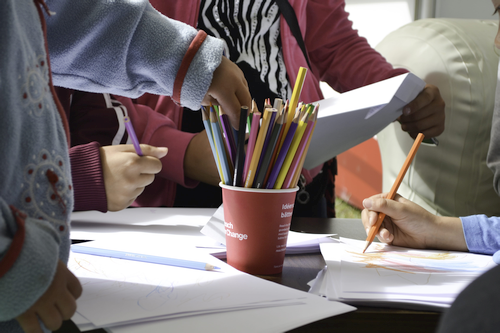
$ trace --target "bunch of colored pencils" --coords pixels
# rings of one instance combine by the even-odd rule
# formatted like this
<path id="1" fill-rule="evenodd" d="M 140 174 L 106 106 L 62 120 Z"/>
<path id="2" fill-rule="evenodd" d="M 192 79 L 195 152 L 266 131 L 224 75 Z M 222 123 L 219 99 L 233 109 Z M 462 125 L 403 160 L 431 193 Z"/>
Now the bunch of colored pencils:
<path id="1" fill-rule="evenodd" d="M 296 187 L 316 123 L 319 105 L 297 103 L 305 77 L 306 69 L 301 67 L 294 88 L 291 99 L 285 103 L 280 99 L 274 100 L 274 104 L 268 99 L 265 104 L 263 114 L 259 111 L 254 101 L 250 110 L 242 106 L 238 131 L 233 130 L 226 115 L 220 107 L 212 106 L 208 109 L 202 108 L 203 120 L 220 177 L 223 184 L 251 188 L 283 189 Z M 245 153 L 245 141 L 247 127 L 249 132 L 248 145 Z"/>

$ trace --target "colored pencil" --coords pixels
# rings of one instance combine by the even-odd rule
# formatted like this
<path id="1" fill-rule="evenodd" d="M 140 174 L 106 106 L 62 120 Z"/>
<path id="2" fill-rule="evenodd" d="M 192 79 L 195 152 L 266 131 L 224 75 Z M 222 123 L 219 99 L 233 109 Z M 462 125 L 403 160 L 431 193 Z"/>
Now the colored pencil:
<path id="1" fill-rule="evenodd" d="M 283 144 L 279 152 L 275 163 L 274 164 L 267 183 L 266 184 L 266 189 L 276 188 L 275 183 L 287 153 L 297 128 L 298 122 L 297 124 L 298 118 L 298 113 L 296 113 L 296 118 L 295 116 L 293 120 L 288 131 L 284 140 L 283 139 Z"/>
<path id="2" fill-rule="evenodd" d="M 275 163 L 278 155 L 279 148 L 278 146 L 281 141 L 283 137 L 285 120 L 287 116 L 286 110 L 284 107 L 281 112 L 281 116 L 283 119 L 283 124 L 281 127 L 278 139 L 278 141 L 275 146 L 272 155 L 270 163 L 266 174 L 264 180 L 264 184 L 267 184 L 270 174 Z"/>
<path id="3" fill-rule="evenodd" d="M 221 181 L 224 183 L 223 176 L 223 174 L 215 145 L 209 118 L 209 111 L 204 107 L 201 108 L 203 122 L 207 135 L 209 142 L 214 158 Z"/>
<path id="4" fill-rule="evenodd" d="M 243 184 L 244 182 L 245 184 L 248 173 L 248 169 L 250 165 L 253 154 L 259 128 L 260 121 L 261 117 L 261 113 L 258 111 L 254 111 L 252 115 L 252 125 L 251 127 L 252 129 L 250 133 L 247 148 L 243 175 L 244 179 L 243 180 Z"/>
<path id="5" fill-rule="evenodd" d="M 89 247 L 80 245 L 71 245 L 71 251 L 75 253 L 121 259 L 142 262 L 165 265 L 202 270 L 208 270 L 221 269 L 218 267 L 207 263 L 195 261 L 173 258 L 163 257 L 143 254 L 128 252 L 105 249 Z"/>
<path id="6" fill-rule="evenodd" d="M 217 117 L 215 110 L 211 107 L 210 114 L 210 119 L 212 131 L 214 138 L 214 143 L 221 166 L 223 174 L 223 183 L 227 185 L 232 185 L 232 177 L 230 173 L 230 169 L 228 160 L 226 156 L 224 143 L 223 140 Z"/>
<path id="7" fill-rule="evenodd" d="M 309 114 L 305 113 L 299 123 L 296 131 L 289 148 L 286 156 L 275 183 L 274 188 L 277 189 L 281 189 L 284 181 L 297 150 L 303 135 L 307 126 L 307 115 Z"/>
<path id="8" fill-rule="evenodd" d="M 124 120 L 125 127 L 129 137 L 131 140 L 134 147 L 138 156 L 143 156 L 143 153 L 141 149 L 140 144 L 138 140 L 132 125 L 128 116 L 125 116 L 123 120 Z"/>
<path id="9" fill-rule="evenodd" d="M 286 123 L 284 132 L 285 138 L 292 122 L 294 118 L 298 102 L 300 95 L 304 82 L 307 71 L 307 69 L 303 67 L 300 67 L 295 83 L 289 105 L 288 117 Z M 279 147 L 281 149 L 283 142 L 282 140 Z"/>
<path id="10" fill-rule="evenodd" d="M 420 145 L 424 137 L 423 133 L 419 133 L 413 144 L 413 145 L 393 185 L 390 191 L 387 196 L 387 199 L 394 199 L 396 193 L 410 165 L 413 160 Z M 378 213 L 378 218 L 376 222 L 370 229 L 368 233 L 365 246 L 363 254 L 373 241 L 380 228 L 383 221 L 386 215 L 382 213 Z"/>
<path id="11" fill-rule="evenodd" d="M 263 146 L 261 152 L 261 156 L 258 163 L 256 171 L 256 176 L 259 172 L 262 164 L 263 158 L 269 144 L 269 142 L 274 126 L 277 113 L 277 110 L 273 108 L 269 108 L 270 112 L 270 117 L 269 124 L 265 137 Z"/>
<path id="12" fill-rule="evenodd" d="M 234 165 L 236 157 L 236 145 L 234 137 L 233 129 L 230 123 L 228 115 L 224 113 L 222 108 L 220 106 L 219 109 L 219 116 L 224 135 L 224 137 L 231 162 Z"/>
<path id="13" fill-rule="evenodd" d="M 319 108 L 319 104 L 317 104 L 314 110 L 312 115 L 314 123 L 313 127 L 306 144 L 305 150 L 300 159 L 300 161 L 296 171 L 293 179 L 289 187 L 292 188 L 296 186 L 297 186 L 298 182 L 304 162 L 311 142 L 311 138 L 314 132 L 315 127 L 316 127 Z"/>
<path id="14" fill-rule="evenodd" d="M 311 134 L 314 127 L 315 121 L 311 119 L 308 121 L 306 129 L 303 135 L 296 153 L 294 155 L 293 160 L 287 173 L 286 177 L 282 186 L 283 189 L 290 188 L 292 187 L 292 183 L 294 179 L 295 174 L 298 170 L 297 169 L 299 166 L 302 155 L 305 155 L 306 150 L 305 149 L 309 140 Z"/>
<path id="15" fill-rule="evenodd" d="M 234 176 L 233 182 L 234 186 L 243 186 L 243 173 L 245 161 L 245 141 L 246 125 L 248 110 L 248 106 L 242 106 L 240 113 L 240 120 L 238 133 L 239 135 L 235 161 Z"/>
<path id="16" fill-rule="evenodd" d="M 260 188 L 264 187 L 265 183 L 265 178 L 268 172 L 269 166 L 270 168 L 272 158 L 279 139 L 279 135 L 281 131 L 283 125 L 284 119 L 283 113 L 281 113 L 277 120 L 275 125 L 270 136 L 270 141 L 269 139 L 268 145 L 265 151 L 263 156 L 262 161 L 260 168 L 257 173 L 257 176 L 255 182 L 255 188 Z"/>
<path id="17" fill-rule="evenodd" d="M 246 176 L 245 185 L 246 188 L 252 188 L 254 180 L 256 171 L 261 155 L 261 153 L 268 127 L 269 127 L 270 115 L 270 109 L 265 109 L 264 113 L 262 125 L 259 131 L 257 138 L 252 156 L 251 162 Z"/>

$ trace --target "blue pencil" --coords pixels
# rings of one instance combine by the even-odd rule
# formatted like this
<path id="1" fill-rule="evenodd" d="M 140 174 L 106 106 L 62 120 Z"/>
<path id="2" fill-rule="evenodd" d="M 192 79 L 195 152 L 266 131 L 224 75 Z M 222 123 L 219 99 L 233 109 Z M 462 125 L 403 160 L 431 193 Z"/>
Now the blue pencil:
<path id="1" fill-rule="evenodd" d="M 225 147 L 216 114 L 212 107 L 210 110 L 210 118 L 212 129 L 212 133 L 214 137 L 214 144 L 218 154 L 225 182 L 225 184 L 231 186 L 232 184 L 232 178 L 230 170 L 229 163 L 226 156 Z"/>
<path id="2" fill-rule="evenodd" d="M 203 122 L 207 135 L 209 142 L 214 158 L 221 181 L 222 180 L 224 179 L 219 160 L 215 146 L 211 127 L 209 119 L 208 110 L 204 107 L 201 108 Z"/>
<path id="3" fill-rule="evenodd" d="M 148 255 L 135 253 L 89 247 L 78 245 L 72 245 L 71 248 L 72 252 L 76 253 L 115 258 L 149 263 L 166 265 L 187 268 L 203 270 L 209 270 L 220 269 L 220 268 L 207 263 L 187 260 L 172 258 Z"/>

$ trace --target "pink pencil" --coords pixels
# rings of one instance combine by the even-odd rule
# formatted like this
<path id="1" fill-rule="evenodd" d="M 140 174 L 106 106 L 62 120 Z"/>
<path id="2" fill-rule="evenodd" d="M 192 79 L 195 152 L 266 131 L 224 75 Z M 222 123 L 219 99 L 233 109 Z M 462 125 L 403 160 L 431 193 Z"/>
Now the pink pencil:
<path id="1" fill-rule="evenodd" d="M 247 147 L 243 175 L 243 183 L 245 183 L 253 153 L 255 146 L 257 135 L 259 130 L 259 126 L 261 115 L 261 113 L 255 110 L 252 114 L 252 118 L 251 129 Z"/>

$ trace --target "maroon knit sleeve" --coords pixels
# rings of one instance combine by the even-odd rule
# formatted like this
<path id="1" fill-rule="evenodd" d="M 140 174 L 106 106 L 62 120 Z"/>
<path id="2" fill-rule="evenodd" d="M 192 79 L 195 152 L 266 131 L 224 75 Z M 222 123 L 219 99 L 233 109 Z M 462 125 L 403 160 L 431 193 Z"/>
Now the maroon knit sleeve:
<path id="1" fill-rule="evenodd" d="M 70 155 L 71 169 L 74 191 L 74 211 L 91 210 L 97 210 L 103 212 L 107 212 L 107 201 L 103 174 L 99 150 L 100 145 L 96 142 L 92 142 L 87 144 L 75 146 L 70 149 Z"/>

